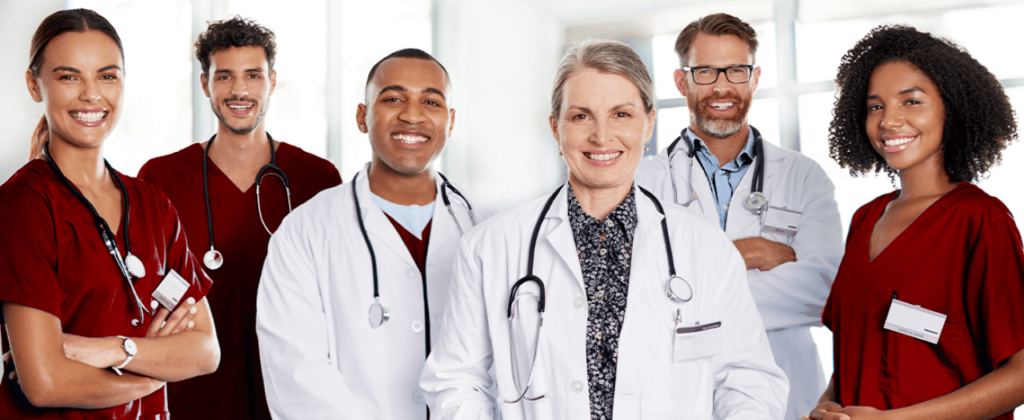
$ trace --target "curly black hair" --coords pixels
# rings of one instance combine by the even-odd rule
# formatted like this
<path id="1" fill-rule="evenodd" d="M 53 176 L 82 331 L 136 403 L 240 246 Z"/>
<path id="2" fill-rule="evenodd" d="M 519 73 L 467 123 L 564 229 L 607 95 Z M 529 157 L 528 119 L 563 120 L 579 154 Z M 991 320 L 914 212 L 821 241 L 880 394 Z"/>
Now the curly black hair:
<path id="1" fill-rule="evenodd" d="M 992 165 L 1000 162 L 1002 151 L 1009 142 L 1017 139 L 1015 114 L 1000 83 L 988 70 L 965 50 L 949 40 L 938 38 L 909 26 L 880 26 L 873 29 L 842 57 L 835 83 L 838 89 L 828 138 L 831 157 L 854 176 L 885 170 L 895 180 L 896 170 L 889 167 L 871 145 L 866 132 L 866 99 L 869 80 L 875 68 L 888 62 L 908 62 L 920 68 L 939 88 L 945 109 L 945 121 L 943 129 L 942 154 L 944 167 L 952 182 L 973 182 L 986 174 Z"/>
<path id="2" fill-rule="evenodd" d="M 195 44 L 195 54 L 202 67 L 203 75 L 208 72 L 210 65 L 210 56 L 218 51 L 234 47 L 252 46 L 263 47 L 269 67 L 268 71 L 273 70 L 276 56 L 276 44 L 274 32 L 252 20 L 235 15 L 230 19 L 218 21 L 209 24 L 207 30 L 200 34 Z"/>

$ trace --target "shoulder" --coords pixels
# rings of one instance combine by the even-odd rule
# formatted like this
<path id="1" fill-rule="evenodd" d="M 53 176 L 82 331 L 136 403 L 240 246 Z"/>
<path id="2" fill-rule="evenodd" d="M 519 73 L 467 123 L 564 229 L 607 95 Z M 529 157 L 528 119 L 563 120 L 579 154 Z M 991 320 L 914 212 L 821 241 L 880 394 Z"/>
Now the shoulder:
<path id="1" fill-rule="evenodd" d="M 28 207 L 36 207 L 40 204 L 51 203 L 56 193 L 55 188 L 60 186 L 55 176 L 48 166 L 45 160 L 39 159 L 33 159 L 17 170 L 4 184 L 0 185 L 0 208 L 13 207 L 23 208 Z"/>
<path id="2" fill-rule="evenodd" d="M 464 241 L 471 246 L 480 244 L 490 240 L 505 241 L 502 238 L 519 236 L 519 232 L 532 229 L 539 217 L 543 206 L 550 197 L 548 194 L 508 210 L 500 212 L 480 223 L 464 236 Z"/>
<path id="3" fill-rule="evenodd" d="M 866 216 L 867 213 L 885 207 L 891 201 L 896 198 L 899 193 L 898 189 L 882 195 L 881 195 L 859 207 L 854 214 L 851 224 L 852 225 L 856 224 L 861 219 Z"/>
<path id="4" fill-rule="evenodd" d="M 635 172 L 634 179 L 639 185 L 652 185 L 667 177 L 669 169 L 669 159 L 668 150 L 667 148 L 656 156 L 642 157 L 639 166 Z"/>
<path id="5" fill-rule="evenodd" d="M 282 141 L 277 151 L 278 155 L 281 159 L 278 166 L 286 166 L 290 169 L 317 174 L 325 174 L 332 171 L 337 171 L 335 166 L 328 160 L 305 151 L 298 147 Z"/>
<path id="6" fill-rule="evenodd" d="M 970 219 L 975 219 L 987 223 L 1009 222 L 1014 224 L 1014 219 L 1009 209 L 1002 201 L 995 197 L 990 195 L 979 187 L 969 183 L 963 182 L 958 185 L 957 189 L 951 192 L 957 194 L 955 204 L 951 206 L 957 214 L 964 216 Z"/>
<path id="7" fill-rule="evenodd" d="M 828 180 L 824 171 L 818 163 L 809 157 L 796 151 L 785 149 L 770 143 L 765 142 L 764 145 L 769 166 L 775 166 L 785 172 L 791 173 L 799 177 L 804 178 L 811 176 L 821 176 Z"/>
<path id="8" fill-rule="evenodd" d="M 287 215 L 281 225 L 280 229 L 285 231 L 292 230 L 309 233 L 315 233 L 309 227 L 310 225 L 331 226 L 339 225 L 344 226 L 343 220 L 355 220 L 355 204 L 352 195 L 352 186 L 348 184 L 342 184 L 322 190 L 310 199 Z"/>
<path id="9" fill-rule="evenodd" d="M 149 182 L 158 182 L 163 178 L 173 179 L 180 172 L 182 168 L 192 165 L 201 165 L 203 148 L 199 143 L 194 143 L 184 148 L 169 154 L 153 158 L 146 162 L 139 171 L 138 177 Z"/>
<path id="10" fill-rule="evenodd" d="M 487 203 L 482 201 L 472 194 L 463 186 L 450 178 L 447 178 L 449 183 L 458 193 L 462 195 L 472 208 L 473 213 L 477 220 L 484 220 L 488 219 L 496 214 L 498 211 Z M 461 201 L 457 199 L 454 201 Z"/>

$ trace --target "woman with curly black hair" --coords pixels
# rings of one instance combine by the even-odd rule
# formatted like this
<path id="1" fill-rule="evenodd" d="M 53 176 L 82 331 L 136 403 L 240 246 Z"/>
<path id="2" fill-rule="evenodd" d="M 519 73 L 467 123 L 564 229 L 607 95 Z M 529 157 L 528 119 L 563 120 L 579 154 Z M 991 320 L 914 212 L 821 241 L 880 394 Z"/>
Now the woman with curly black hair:
<path id="1" fill-rule="evenodd" d="M 1024 257 L 1019 230 L 1005 205 L 972 184 L 997 163 L 1007 143 L 1017 138 L 1014 113 L 1000 84 L 988 70 L 957 45 L 907 26 L 877 27 L 844 56 L 836 81 L 839 90 L 829 137 L 831 156 L 855 175 L 886 170 L 902 187 L 861 207 L 852 218 L 845 254 L 822 318 L 834 335 L 834 372 L 831 383 L 810 416 L 814 419 L 1012 419 L 1011 409 L 1024 402 L 1024 278 Z"/>

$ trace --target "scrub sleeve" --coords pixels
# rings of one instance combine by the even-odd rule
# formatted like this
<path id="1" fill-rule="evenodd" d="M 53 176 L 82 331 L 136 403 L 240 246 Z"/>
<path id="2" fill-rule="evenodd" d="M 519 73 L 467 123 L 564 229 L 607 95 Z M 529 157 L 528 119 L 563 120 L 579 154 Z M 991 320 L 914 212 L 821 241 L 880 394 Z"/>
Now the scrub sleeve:
<path id="1" fill-rule="evenodd" d="M 222 355 L 219 367 L 215 373 L 167 385 L 169 408 L 176 418 L 233 420 L 271 419 L 266 400 L 255 329 L 256 296 L 270 237 L 262 223 L 274 231 L 288 213 L 287 197 L 279 179 L 268 175 L 261 185 L 260 194 L 263 222 L 258 213 L 255 185 L 242 192 L 211 160 L 208 164 L 209 193 L 216 249 L 224 255 L 224 262 L 220 269 L 207 271 L 216 285 L 208 297 Z M 203 145 L 193 144 L 177 152 L 150 160 L 140 169 L 139 178 L 151 183 L 167 194 L 178 210 L 193 254 L 200 258 L 210 247 L 203 183 Z M 289 179 L 292 207 L 297 208 L 322 190 L 341 184 L 340 174 L 330 162 L 282 141 L 276 150 L 276 162 Z"/>
<path id="2" fill-rule="evenodd" d="M 113 336 L 144 337 L 152 319 L 149 315 L 141 326 L 135 327 L 130 323 L 137 315 L 135 303 L 116 264 L 101 241 L 90 212 L 63 186 L 44 160 L 33 160 L 22 168 L 0 188 L 0 301 L 26 306 L 54 315 L 60 319 L 63 332 L 89 337 L 106 337 Z M 182 300 L 190 296 L 200 301 L 210 289 L 212 283 L 191 253 L 173 205 L 159 190 L 144 182 L 122 175 L 131 205 L 129 225 L 132 251 L 145 265 L 147 275 L 134 283 L 137 293 L 147 306 L 152 302 L 151 294 L 170 270 L 176 270 L 191 285 Z M 36 409 L 16 402 L 10 380 L 0 383 L 0 418 L 139 419 L 167 419 L 165 389 L 132 402 L 106 409 L 91 410 L 67 409 Z M 124 253 L 122 223 L 115 235 L 119 249 Z"/>
<path id="3" fill-rule="evenodd" d="M 844 257 L 823 314 L 823 322 L 834 334 L 834 379 L 838 402 L 843 405 L 863 405 L 883 410 L 901 408 L 948 394 L 974 381 L 1002 365 L 1011 356 L 1024 349 L 1024 276 L 1024 252 L 1019 231 L 1005 205 L 972 184 L 962 183 L 930 206 L 873 260 L 869 260 L 870 235 L 889 202 L 897 197 L 898 191 L 882 196 L 858 209 L 852 221 Z M 937 345 L 883 329 L 893 295 L 902 301 L 947 315 Z M 996 419 L 1013 419 L 1012 411 Z"/>

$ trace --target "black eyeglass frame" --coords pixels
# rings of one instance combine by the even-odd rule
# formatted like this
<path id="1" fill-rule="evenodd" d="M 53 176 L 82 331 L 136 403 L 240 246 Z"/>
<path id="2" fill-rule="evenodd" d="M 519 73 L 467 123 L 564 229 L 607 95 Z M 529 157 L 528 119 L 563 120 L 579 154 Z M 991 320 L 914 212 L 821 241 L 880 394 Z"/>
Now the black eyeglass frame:
<path id="1" fill-rule="evenodd" d="M 709 66 L 687 67 L 681 69 L 685 72 L 689 72 L 694 83 L 701 85 L 708 85 L 716 83 L 719 77 L 722 73 L 726 73 L 726 78 L 730 83 L 737 84 L 746 83 L 750 81 L 754 73 L 755 65 L 734 65 L 732 66 L 722 68 Z M 718 70 L 713 81 L 705 83 L 697 82 L 694 71 L 699 70 L 703 70 L 708 69 Z M 749 71 L 746 80 L 740 81 L 734 81 L 730 79 L 727 72 L 725 71 L 737 68 L 745 68 Z"/>

